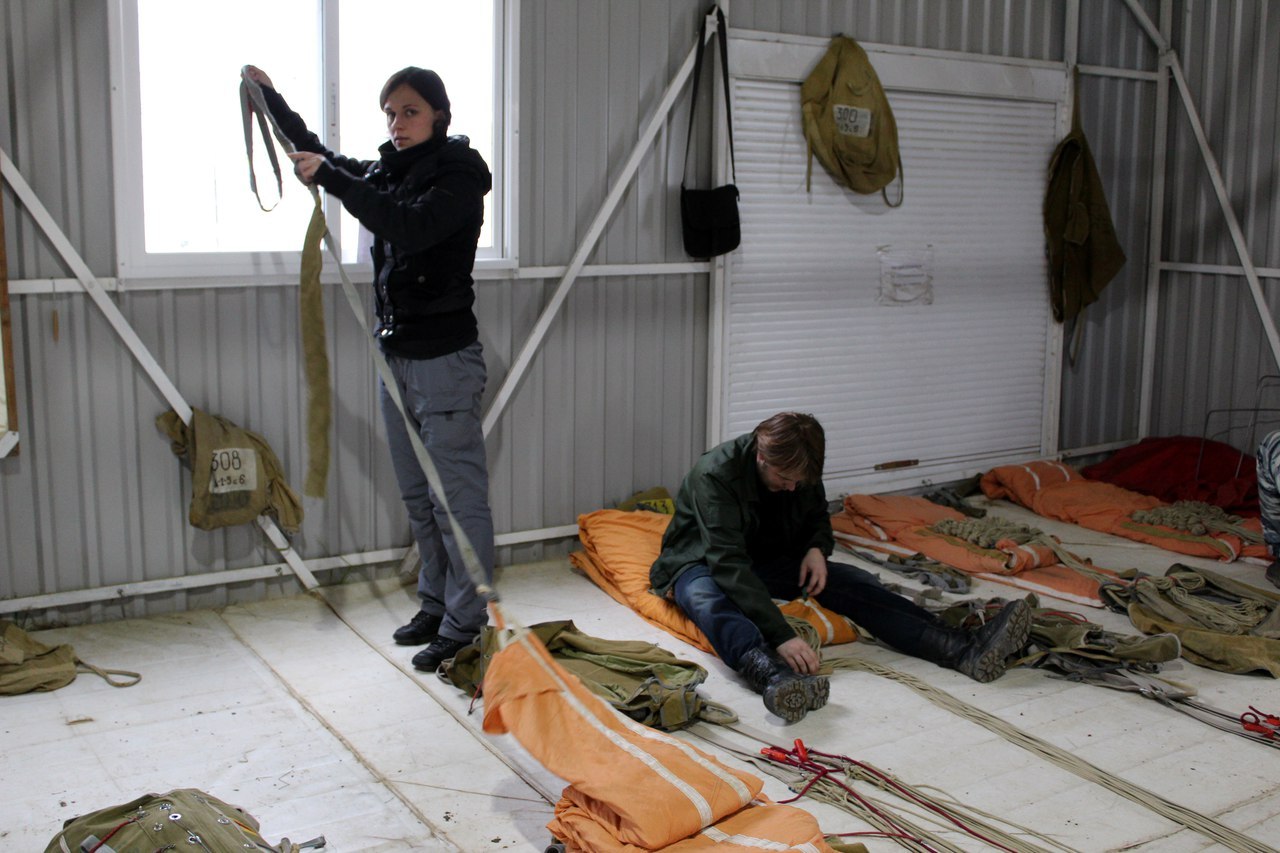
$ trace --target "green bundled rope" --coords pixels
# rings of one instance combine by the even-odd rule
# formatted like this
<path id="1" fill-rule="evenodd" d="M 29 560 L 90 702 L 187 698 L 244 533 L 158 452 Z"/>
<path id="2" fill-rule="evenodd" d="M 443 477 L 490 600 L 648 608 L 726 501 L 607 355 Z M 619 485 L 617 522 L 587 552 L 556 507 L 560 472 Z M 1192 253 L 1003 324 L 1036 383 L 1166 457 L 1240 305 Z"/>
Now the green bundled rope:
<path id="1" fill-rule="evenodd" d="M 1260 544 L 1264 541 L 1261 533 L 1243 527 L 1243 518 L 1228 513 L 1220 507 L 1203 502 L 1188 500 L 1144 510 L 1136 510 L 1130 516 L 1136 523 L 1162 526 L 1184 531 L 1200 536 L 1211 535 L 1215 533 L 1229 533 L 1237 536 L 1246 543 Z"/>
<path id="2" fill-rule="evenodd" d="M 1208 586 L 1203 576 L 1189 572 L 1175 572 L 1162 577 L 1144 577 L 1132 587 L 1133 594 L 1138 600 L 1165 616 L 1182 621 L 1189 615 L 1200 626 L 1226 634 L 1239 635 L 1248 633 L 1269 616 L 1270 609 L 1265 601 L 1259 599 L 1243 598 L 1232 601 L 1218 595 L 1198 594 Z M 1176 605 L 1177 611 L 1170 611 L 1163 598 Z"/>
<path id="3" fill-rule="evenodd" d="M 1011 541 L 1017 545 L 1040 545 L 1050 550 L 1062 564 L 1101 583 L 1115 583 L 1116 577 L 1101 572 L 1063 547 L 1057 540 L 1040 529 L 994 516 L 981 518 L 943 519 L 933 524 L 930 529 L 938 533 L 960 539 L 988 550 L 995 550 L 1001 541 Z"/>

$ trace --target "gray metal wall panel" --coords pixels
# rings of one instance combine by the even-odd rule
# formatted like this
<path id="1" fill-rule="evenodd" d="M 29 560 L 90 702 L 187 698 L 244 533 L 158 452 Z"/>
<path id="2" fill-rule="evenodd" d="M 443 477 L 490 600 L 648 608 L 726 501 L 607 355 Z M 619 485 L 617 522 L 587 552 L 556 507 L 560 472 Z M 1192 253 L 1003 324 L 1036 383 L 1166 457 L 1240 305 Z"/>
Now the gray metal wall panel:
<path id="1" fill-rule="evenodd" d="M 107 3 L 72 0 L 8 0 L 0 6 L 0 55 L 5 56 L 6 78 L 0 105 L 0 144 L 95 272 L 106 276 L 114 263 L 113 201 L 111 195 L 110 85 L 108 72 Z M 9 275 L 14 279 L 64 276 L 68 274 L 33 222 L 24 218 L 6 217 L 10 227 Z"/>
<path id="2" fill-rule="evenodd" d="M 1063 394 L 1060 446 L 1070 449 L 1138 438 L 1139 429 L 1138 391 L 1140 387 L 1148 243 L 1150 224 L 1148 201 L 1152 186 L 1151 128 L 1154 121 L 1156 86 L 1152 81 L 1084 76 L 1080 80 L 1081 119 L 1103 182 L 1116 231 L 1128 260 L 1094 305 L 1088 307 L 1082 315 L 1083 333 L 1073 362 L 1069 349 L 1063 360 Z"/>
<path id="3" fill-rule="evenodd" d="M 1231 1 L 1175 4 L 1174 45 L 1183 63 L 1189 86 L 1256 267 L 1280 268 L 1280 203 L 1275 165 L 1280 146 L 1280 91 L 1275 84 L 1274 56 L 1280 47 L 1280 16 L 1273 4 Z M 1280 373 L 1242 274 L 1217 275 L 1176 272 L 1162 276 L 1160 330 L 1152 425 L 1153 434 L 1210 434 L 1249 453 L 1258 436 L 1248 430 L 1249 413 L 1214 412 L 1206 427 L 1206 413 L 1221 409 L 1280 406 L 1280 388 L 1273 382 L 1260 387 L 1260 377 Z M 1234 266 L 1240 264 L 1181 101 L 1176 95 L 1171 113 L 1164 256 L 1169 261 Z M 1273 319 L 1280 280 L 1262 279 Z"/>
<path id="4" fill-rule="evenodd" d="M 1148 245 L 1151 219 L 1149 200 L 1153 184 L 1152 133 L 1156 110 L 1156 84 L 1153 80 L 1081 74 L 1079 92 L 1081 122 L 1103 181 L 1114 224 L 1128 261 L 1095 303 L 1083 313 L 1083 335 L 1073 362 L 1069 343 L 1064 355 L 1060 447 L 1071 449 L 1134 440 L 1139 437 L 1139 404 Z M 1101 0 L 1081 0 L 1078 58 L 1082 65 L 1146 72 L 1154 72 L 1159 54 L 1125 4 Z M 1153 20 L 1158 20 L 1159 0 L 1145 0 L 1140 4 Z"/>
<path id="5" fill-rule="evenodd" d="M 184 523 L 188 480 L 151 422 L 162 403 L 89 302 L 74 294 L 14 298 L 22 445 L 20 456 L 0 461 L 0 595 L 20 595 L 276 561 L 255 530 L 200 533 Z M 563 524 L 653 484 L 674 488 L 705 440 L 708 308 L 706 276 L 669 274 L 579 281 L 490 443 L 495 519 L 499 532 Z M 521 0 L 519 258 L 524 267 L 568 262 L 647 117 L 687 53 L 705 3 L 689 0 Z M 98 275 L 114 273 L 105 4 L 74 0 L 10 0 L 0 6 L 5 85 L 0 90 L 0 141 Z M 305 466 L 292 287 L 255 290 L 136 293 L 115 297 L 186 396 L 265 434 L 297 483 Z M 1082 358 L 1065 378 L 1063 445 L 1133 438 L 1141 312 L 1153 83 L 1084 79 L 1084 119 L 1131 262 L 1090 315 Z M 1062 59 L 1066 0 L 731 0 L 733 27 L 816 36 L 845 32 L 866 41 L 1054 61 Z M 1178 23 L 1194 86 L 1217 100 L 1215 139 L 1230 146 L 1231 185 L 1249 202 L 1248 232 L 1259 244 L 1259 264 L 1280 266 L 1273 173 L 1277 93 L 1258 57 L 1274 53 L 1278 15 L 1249 3 L 1194 3 L 1194 19 Z M 311 501 L 298 548 L 309 557 L 403 545 L 409 538 L 388 464 L 365 345 L 339 297 L 328 295 L 335 389 L 335 463 L 327 501 Z M 591 262 L 683 261 L 677 202 L 688 110 L 683 97 L 593 254 Z M 1229 331 L 1242 336 L 1234 358 L 1256 366 L 1267 363 L 1244 309 L 1198 300 L 1167 300 L 1162 323 L 1178 322 L 1188 352 L 1161 349 L 1157 409 L 1164 422 L 1212 404 L 1210 382 L 1188 381 Z M 555 285 L 554 280 L 481 281 L 477 301 L 493 394 Z M 1156 59 L 1122 3 L 1082 0 L 1081 62 L 1151 71 Z M 5 192 L 12 278 L 65 277 L 68 273 Z M 1175 239 L 1221 232 L 1211 210 L 1191 193 L 1168 206 L 1195 219 L 1167 220 L 1170 241 L 1191 260 L 1230 259 L 1218 235 L 1200 245 Z M 156 612 L 293 590 L 288 578 L 224 590 L 154 596 L 126 612 Z M 1197 186 L 1186 133 L 1176 130 L 1171 138 L 1171 185 Z M 505 549 L 505 563 L 564 550 L 569 543 Z M 1240 329 L 1196 321 L 1205 310 L 1240 319 Z M 1248 92 L 1227 95 L 1225 80 L 1252 79 Z M 121 608 L 92 607 L 72 619 L 121 614 Z M 706 157 L 694 156 L 692 174 L 706 179 Z M 1176 396 L 1181 385 L 1207 389 L 1184 401 Z M 1142 0 L 1153 16 L 1160 0 Z"/>
<path id="6" fill-rule="evenodd" d="M 828 0 L 824 2 L 785 0 L 730 0 L 731 25 L 739 28 L 797 35 L 826 36 L 842 33 L 864 42 L 983 53 L 987 55 L 1049 60 L 1062 58 L 1064 0 Z"/>

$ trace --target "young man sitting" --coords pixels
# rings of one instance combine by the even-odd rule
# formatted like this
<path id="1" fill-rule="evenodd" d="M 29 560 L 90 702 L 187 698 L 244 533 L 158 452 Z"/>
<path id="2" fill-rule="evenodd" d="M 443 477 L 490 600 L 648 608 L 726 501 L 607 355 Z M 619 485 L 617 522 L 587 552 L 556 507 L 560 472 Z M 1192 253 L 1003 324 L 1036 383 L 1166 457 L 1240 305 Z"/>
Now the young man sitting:
<path id="1" fill-rule="evenodd" d="M 1007 604 L 992 620 L 972 633 L 953 629 L 911 601 L 884 588 L 874 575 L 856 567 L 826 561 L 835 545 L 822 478 L 825 450 L 825 431 L 812 415 L 784 411 L 765 420 L 753 431 L 705 452 L 683 481 L 676 500 L 675 514 L 663 537 L 662 552 L 650 570 L 652 592 L 672 598 L 707 637 L 718 656 L 740 674 L 750 688 L 761 694 L 768 710 L 791 723 L 826 704 L 830 689 L 826 676 L 816 676 L 820 656 L 794 632 L 772 600 L 809 595 L 897 650 L 951 668 L 983 683 L 1003 675 L 1007 659 L 1027 642 L 1031 621 L 1030 607 L 1022 599 Z"/>

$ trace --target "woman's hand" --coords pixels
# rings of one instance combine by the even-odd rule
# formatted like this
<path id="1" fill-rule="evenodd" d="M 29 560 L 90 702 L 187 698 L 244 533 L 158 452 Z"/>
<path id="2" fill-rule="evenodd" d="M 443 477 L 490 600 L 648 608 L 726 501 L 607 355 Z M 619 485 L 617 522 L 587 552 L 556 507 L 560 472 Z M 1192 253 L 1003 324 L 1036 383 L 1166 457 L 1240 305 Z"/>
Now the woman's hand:
<path id="1" fill-rule="evenodd" d="M 248 65 L 245 70 L 246 76 L 255 83 L 274 89 L 275 88 L 269 76 L 263 71 L 255 66 Z"/>
<path id="2" fill-rule="evenodd" d="M 287 155 L 293 162 L 295 174 L 303 184 L 309 186 L 313 184 L 315 175 L 322 164 L 326 162 L 326 158 L 322 155 L 311 152 L 294 152 Z"/>

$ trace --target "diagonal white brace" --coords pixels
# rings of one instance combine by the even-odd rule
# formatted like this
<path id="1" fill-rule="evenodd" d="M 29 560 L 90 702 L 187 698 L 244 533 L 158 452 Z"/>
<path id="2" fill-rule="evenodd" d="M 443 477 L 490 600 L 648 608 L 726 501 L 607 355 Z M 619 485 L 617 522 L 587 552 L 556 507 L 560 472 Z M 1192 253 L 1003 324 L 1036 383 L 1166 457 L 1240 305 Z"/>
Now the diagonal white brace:
<path id="1" fill-rule="evenodd" d="M 1280 338 L 1274 318 L 1268 305 L 1244 233 L 1234 210 L 1220 167 L 1212 150 L 1178 56 L 1164 36 L 1136 0 L 1125 0 L 1127 6 L 1167 62 L 1185 110 L 1242 267 L 1274 360 L 1280 367 Z M 1155 258 L 1152 262 L 1157 263 L 1163 259 Z"/>
<path id="2" fill-rule="evenodd" d="M 110 299 L 84 261 L 5 152 L 0 149 L 0 172 L 85 290 L 101 310 L 110 324 L 154 383 L 170 407 L 189 426 L 193 411 L 114 302 Z M 274 521 L 259 515 L 258 524 L 306 589 L 315 589 L 319 584 Z"/>

